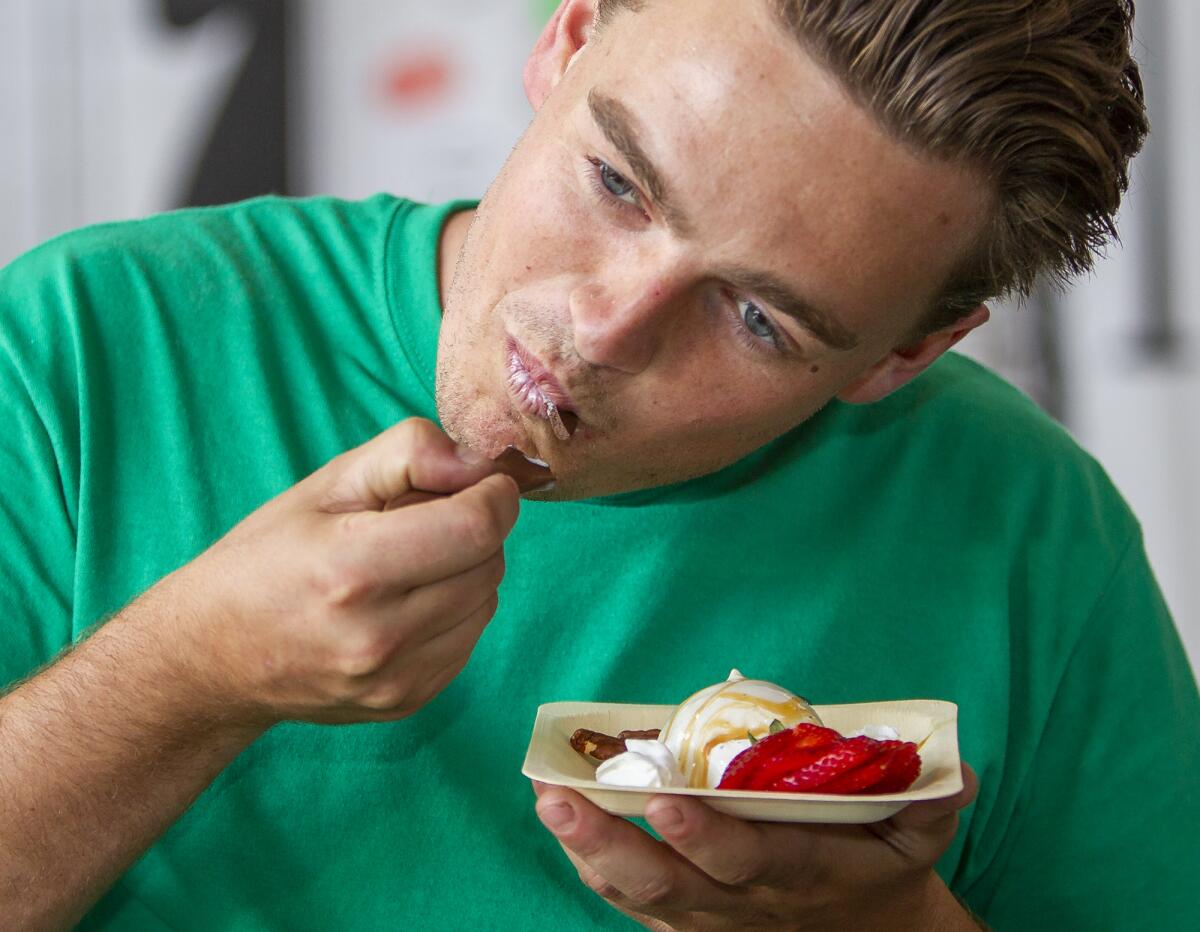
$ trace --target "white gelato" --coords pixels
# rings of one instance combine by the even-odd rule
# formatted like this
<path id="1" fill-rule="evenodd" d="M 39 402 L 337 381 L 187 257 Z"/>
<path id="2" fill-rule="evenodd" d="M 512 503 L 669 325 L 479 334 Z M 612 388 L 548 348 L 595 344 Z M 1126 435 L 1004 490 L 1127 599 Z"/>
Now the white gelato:
<path id="1" fill-rule="evenodd" d="M 773 722 L 778 720 L 786 729 L 805 721 L 822 725 L 816 713 L 806 701 L 783 688 L 767 681 L 746 679 L 736 670 L 732 670 L 728 680 L 702 689 L 680 704 L 663 729 L 660 739 L 676 760 L 688 787 L 715 787 L 732 759 L 750 744 L 748 734 L 759 740 L 767 735 Z"/>
<path id="2" fill-rule="evenodd" d="M 735 757 L 753 745 L 748 737 L 736 740 L 723 742 L 713 747 L 708 756 L 707 787 L 716 787 L 720 782 L 726 769 Z"/>
<path id="3" fill-rule="evenodd" d="M 686 782 L 673 754 L 661 741 L 634 739 L 626 739 L 626 751 L 600 764 L 596 772 L 596 779 L 599 783 L 619 786 L 653 788 L 686 786 Z"/>

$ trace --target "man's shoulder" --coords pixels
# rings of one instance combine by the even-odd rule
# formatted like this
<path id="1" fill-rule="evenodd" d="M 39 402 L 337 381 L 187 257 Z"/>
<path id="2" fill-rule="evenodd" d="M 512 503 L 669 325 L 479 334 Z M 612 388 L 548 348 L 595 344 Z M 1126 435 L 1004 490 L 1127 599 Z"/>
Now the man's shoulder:
<path id="1" fill-rule="evenodd" d="M 39 277 L 61 268 L 63 264 L 102 263 L 109 258 L 170 256 L 182 249 L 194 253 L 197 244 L 255 244 L 265 249 L 298 241 L 336 238 L 344 243 L 348 237 L 372 237 L 389 224 L 396 213 L 412 203 L 390 195 L 382 194 L 356 201 L 327 197 L 296 198 L 271 195 L 219 206 L 184 208 L 155 214 L 141 218 L 88 225 L 51 238 L 15 259 L 0 271 L 9 284 L 28 277 Z"/>
<path id="2" fill-rule="evenodd" d="M 186 208 L 137 219 L 86 226 L 49 240 L 0 269 L 0 337 L 19 342 L 21 333 L 37 334 L 43 339 L 65 327 L 74 330 L 78 320 L 103 318 L 113 329 L 126 326 L 144 312 L 204 316 L 200 307 L 225 308 L 239 301 L 248 307 L 277 307 L 281 301 L 322 306 L 334 298 L 378 302 L 389 233 L 396 217 L 412 203 L 385 194 L 359 201 L 268 196 L 217 207 Z"/>
<path id="3" fill-rule="evenodd" d="M 916 419 L 950 420 L 958 430 L 972 431 L 980 429 L 991 437 L 1023 443 L 1047 445 L 1058 452 L 1079 449 L 1068 432 L 1029 396 L 997 373 L 968 356 L 951 351 L 940 358 L 927 372 L 883 403 L 882 408 L 890 406 L 906 410 Z"/>
<path id="4" fill-rule="evenodd" d="M 388 333 L 384 290 L 387 244 L 395 220 L 411 202 L 381 195 L 362 201 L 316 198 L 263 197 L 224 206 L 182 209 L 145 218 L 83 227 L 49 240 L 0 269 L 0 351 L 21 368 L 37 373 L 67 372 L 75 354 L 128 357 L 164 334 L 195 349 L 203 344 L 250 347 L 246 333 L 264 333 L 268 317 L 281 325 L 271 333 L 290 333 L 288 321 L 302 319 L 343 332 L 348 320 L 380 332 Z"/>
<path id="5" fill-rule="evenodd" d="M 875 496 L 910 497 L 922 514 L 961 510 L 963 520 L 994 529 L 996 534 L 1028 536 L 1033 526 L 1057 525 L 1061 534 L 1083 533 L 1101 523 L 1114 537 L 1108 545 L 1118 549 L 1136 529 L 1136 520 L 1102 466 L 1063 427 L 1020 390 L 979 363 L 959 354 L 948 354 L 914 382 L 879 403 L 860 407 L 837 403 L 822 415 L 817 450 L 830 449 L 825 466 L 853 476 Z"/>
<path id="6" fill-rule="evenodd" d="M 864 421 L 885 430 L 889 428 L 928 445 L 932 452 L 947 453 L 957 449 L 976 458 L 987 457 L 997 466 L 1018 461 L 1029 467 L 1066 468 L 1092 470 L 1100 468 L 1066 428 L 1019 388 L 977 361 L 957 353 L 948 353 L 917 380 L 862 415 Z M 957 462 L 960 456 L 951 456 L 950 462 Z"/>

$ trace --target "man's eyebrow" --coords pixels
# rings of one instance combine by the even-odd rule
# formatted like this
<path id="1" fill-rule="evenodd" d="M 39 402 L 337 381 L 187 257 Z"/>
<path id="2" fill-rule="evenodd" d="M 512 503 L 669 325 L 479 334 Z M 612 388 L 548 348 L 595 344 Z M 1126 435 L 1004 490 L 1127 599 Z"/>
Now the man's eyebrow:
<path id="1" fill-rule="evenodd" d="M 798 295 L 787 285 L 771 274 L 742 268 L 732 268 L 723 271 L 720 277 L 739 289 L 752 293 L 783 314 L 792 317 L 824 343 L 835 350 L 846 351 L 856 348 L 859 344 L 859 339 L 832 315 Z"/>
<path id="2" fill-rule="evenodd" d="M 636 176 L 636 180 L 644 186 L 670 226 L 680 235 L 685 235 L 691 227 L 685 215 L 679 208 L 662 176 L 640 143 L 641 132 L 638 120 L 623 103 L 592 88 L 588 96 L 588 106 L 594 120 L 607 139 L 623 156 Z"/>

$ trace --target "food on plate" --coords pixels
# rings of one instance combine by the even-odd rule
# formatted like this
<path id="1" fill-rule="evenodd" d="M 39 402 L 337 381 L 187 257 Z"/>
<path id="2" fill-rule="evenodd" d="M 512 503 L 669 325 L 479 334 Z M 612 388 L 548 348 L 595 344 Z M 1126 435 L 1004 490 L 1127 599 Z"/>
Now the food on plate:
<path id="1" fill-rule="evenodd" d="M 767 736 L 776 721 L 785 728 L 805 722 L 821 724 L 820 718 L 806 700 L 775 684 L 766 681 L 747 679 L 735 668 L 726 681 L 702 689 L 682 702 L 667 722 L 660 737 L 676 758 L 689 786 L 698 788 L 715 786 L 728 764 L 754 741 Z"/>
<path id="2" fill-rule="evenodd" d="M 684 777 L 669 749 L 660 740 L 626 739 L 627 750 L 601 763 L 597 769 L 596 778 L 599 783 L 626 786 L 630 785 L 647 788 L 678 787 L 686 785 Z"/>
<path id="3" fill-rule="evenodd" d="M 718 789 L 847 794 L 901 792 L 909 788 L 919 776 L 921 764 L 916 743 L 895 740 L 877 740 L 864 734 L 846 738 L 830 728 L 804 723 L 768 736 L 737 756 L 730 764 L 717 785 Z"/>
<path id="4" fill-rule="evenodd" d="M 901 740 L 892 727 L 873 723 L 847 736 L 825 726 L 806 700 L 768 681 L 746 679 L 735 669 L 727 680 L 702 689 L 676 707 L 661 731 L 623 732 L 615 737 L 580 728 L 571 738 L 572 748 L 599 765 L 595 780 L 608 785 L 650 788 L 677 786 L 775 792 L 850 794 L 900 793 L 910 787 L 920 774 L 921 762 L 917 744 Z"/>
<path id="5" fill-rule="evenodd" d="M 629 739 L 654 740 L 660 736 L 660 730 L 624 730 L 615 737 L 587 729 L 577 729 L 570 739 L 571 746 L 582 755 L 597 763 L 606 761 L 628 750 L 626 743 Z"/>

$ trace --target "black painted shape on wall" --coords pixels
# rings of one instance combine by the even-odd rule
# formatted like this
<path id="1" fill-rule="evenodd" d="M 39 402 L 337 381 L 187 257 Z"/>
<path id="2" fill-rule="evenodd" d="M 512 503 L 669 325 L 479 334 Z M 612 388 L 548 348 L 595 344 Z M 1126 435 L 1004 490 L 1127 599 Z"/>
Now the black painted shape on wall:
<path id="1" fill-rule="evenodd" d="M 162 11 L 169 25 L 186 29 L 216 10 L 232 10 L 253 30 L 250 49 L 227 98 L 211 128 L 180 201 L 181 205 L 202 206 L 231 202 L 266 193 L 290 193 L 287 122 L 287 53 L 289 17 L 287 0 L 160 0 Z"/>
<path id="2" fill-rule="evenodd" d="M 1138 7 L 1138 22 L 1143 54 L 1142 73 L 1148 109 L 1153 130 L 1133 168 L 1143 202 L 1140 231 L 1144 241 L 1140 270 L 1141 274 L 1140 315 L 1135 341 L 1145 361 L 1153 365 L 1175 364 L 1185 343 L 1175 305 L 1175 281 L 1171 245 L 1171 223 L 1176 201 L 1172 199 L 1170 172 L 1171 168 L 1167 155 L 1173 130 L 1168 103 L 1172 88 L 1167 76 L 1167 51 L 1171 44 L 1168 24 L 1169 14 L 1159 3 L 1145 3 Z"/>

